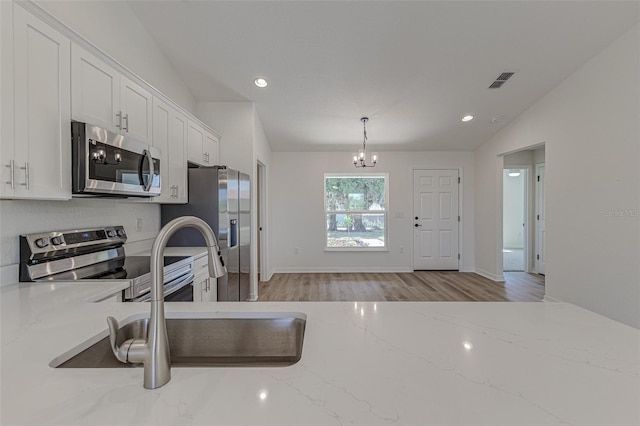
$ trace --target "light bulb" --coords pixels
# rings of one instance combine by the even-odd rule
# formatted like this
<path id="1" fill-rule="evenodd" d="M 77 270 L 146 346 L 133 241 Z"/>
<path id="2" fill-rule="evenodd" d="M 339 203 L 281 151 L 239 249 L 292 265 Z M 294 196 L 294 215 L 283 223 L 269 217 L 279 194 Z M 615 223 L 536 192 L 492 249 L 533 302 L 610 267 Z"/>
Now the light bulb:
<path id="1" fill-rule="evenodd" d="M 254 83 L 257 87 L 262 88 L 264 88 L 268 86 L 268 83 L 266 79 L 262 78 L 256 78 L 254 81 Z"/>

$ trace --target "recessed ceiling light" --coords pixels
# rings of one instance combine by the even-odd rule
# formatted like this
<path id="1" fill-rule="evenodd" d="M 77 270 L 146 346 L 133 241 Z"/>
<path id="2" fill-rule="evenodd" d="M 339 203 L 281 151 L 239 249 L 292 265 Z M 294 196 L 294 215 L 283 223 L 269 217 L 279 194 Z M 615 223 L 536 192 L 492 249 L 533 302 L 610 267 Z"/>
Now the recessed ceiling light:
<path id="1" fill-rule="evenodd" d="M 502 120 L 503 117 L 499 115 L 494 117 L 490 120 L 491 122 L 492 123 L 496 123 Z"/>
<path id="2" fill-rule="evenodd" d="M 472 120 L 475 117 L 472 115 L 468 115 L 464 116 L 461 120 L 464 122 L 467 122 Z"/>
<path id="3" fill-rule="evenodd" d="M 254 83 L 257 87 L 262 88 L 264 88 L 268 86 L 268 83 L 266 79 L 262 78 L 256 78 L 254 81 Z"/>

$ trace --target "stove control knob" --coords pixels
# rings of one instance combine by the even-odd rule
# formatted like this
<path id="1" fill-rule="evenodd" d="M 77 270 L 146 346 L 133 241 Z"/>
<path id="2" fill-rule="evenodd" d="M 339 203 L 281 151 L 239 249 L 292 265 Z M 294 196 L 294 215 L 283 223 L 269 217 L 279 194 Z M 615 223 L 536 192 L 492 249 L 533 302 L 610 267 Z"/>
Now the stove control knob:
<path id="1" fill-rule="evenodd" d="M 44 237 L 43 238 L 39 238 L 35 240 L 35 245 L 40 248 L 44 248 L 44 247 L 48 246 L 48 239 Z"/>
<path id="2" fill-rule="evenodd" d="M 63 241 L 62 237 L 58 236 L 51 238 L 51 244 L 54 245 L 59 245 L 63 243 Z"/>
<path id="3" fill-rule="evenodd" d="M 117 235 L 121 237 L 125 236 L 125 232 L 124 229 L 120 228 L 121 229 L 117 229 Z"/>
<path id="4" fill-rule="evenodd" d="M 116 235 L 116 231 L 112 229 L 112 230 L 107 231 L 107 236 L 110 238 L 114 238 Z"/>

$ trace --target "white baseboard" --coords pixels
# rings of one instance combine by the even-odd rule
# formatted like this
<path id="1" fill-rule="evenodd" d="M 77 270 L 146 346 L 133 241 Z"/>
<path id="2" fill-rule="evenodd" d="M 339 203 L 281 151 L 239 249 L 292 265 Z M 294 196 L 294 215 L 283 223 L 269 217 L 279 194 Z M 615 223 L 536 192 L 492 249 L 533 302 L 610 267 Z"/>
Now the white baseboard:
<path id="1" fill-rule="evenodd" d="M 472 273 L 476 272 L 474 267 L 466 267 L 464 266 L 459 269 L 459 272 Z"/>
<path id="2" fill-rule="evenodd" d="M 474 272 L 486 278 L 499 282 L 504 282 L 505 280 L 504 275 L 501 274 L 499 275 L 494 274 L 486 271 L 479 268 L 475 268 Z"/>
<path id="3" fill-rule="evenodd" d="M 412 268 L 386 267 L 277 267 L 272 271 L 275 273 L 364 273 L 368 272 L 387 273 L 397 273 L 412 272 Z"/>
<path id="4" fill-rule="evenodd" d="M 545 294 L 542 300 L 543 300 L 543 302 L 563 303 L 563 301 L 559 299 L 552 297 L 546 294 Z"/>
<path id="5" fill-rule="evenodd" d="M 11 264 L 4 266 L 0 267 L 0 287 L 4 287 L 10 285 L 15 284 L 19 282 L 19 264 Z"/>

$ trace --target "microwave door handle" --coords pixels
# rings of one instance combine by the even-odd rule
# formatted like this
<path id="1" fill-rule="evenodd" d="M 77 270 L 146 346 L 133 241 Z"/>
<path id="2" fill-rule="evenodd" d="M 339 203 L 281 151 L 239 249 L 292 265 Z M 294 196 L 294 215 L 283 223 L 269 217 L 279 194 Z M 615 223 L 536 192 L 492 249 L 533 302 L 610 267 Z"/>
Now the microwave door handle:
<path id="1" fill-rule="evenodd" d="M 145 149 L 143 151 L 143 157 L 140 162 L 139 167 L 139 177 L 141 185 L 144 185 L 144 191 L 149 192 L 153 183 L 153 178 L 155 170 L 154 171 L 153 159 L 149 150 Z M 144 182 L 143 167 L 146 158 L 149 164 L 149 175 L 146 183 Z"/>

